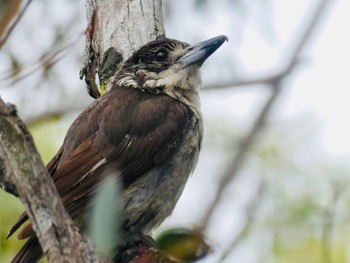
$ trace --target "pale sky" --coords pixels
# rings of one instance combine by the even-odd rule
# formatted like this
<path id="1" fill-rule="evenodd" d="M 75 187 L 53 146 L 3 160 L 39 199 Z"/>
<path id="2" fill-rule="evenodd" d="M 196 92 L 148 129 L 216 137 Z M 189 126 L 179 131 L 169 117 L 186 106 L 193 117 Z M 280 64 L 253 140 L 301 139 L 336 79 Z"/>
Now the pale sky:
<path id="1" fill-rule="evenodd" d="M 287 85 L 287 91 L 283 98 L 283 104 L 279 104 L 280 110 L 279 114 L 282 119 L 297 115 L 306 115 L 315 119 L 321 128 L 320 143 L 324 149 L 333 154 L 350 157 L 350 120 L 349 116 L 350 110 L 350 35 L 346 29 L 350 22 L 349 12 L 350 8 L 350 0 L 338 0 L 331 4 L 330 14 L 326 14 L 326 22 L 321 23 L 320 29 L 311 43 L 311 49 L 303 59 L 305 60 L 298 70 L 294 73 Z M 268 41 L 263 39 L 256 20 L 251 19 L 243 31 L 242 42 L 238 53 L 238 57 L 245 67 L 244 71 L 250 74 L 273 71 L 279 67 L 278 56 L 290 43 L 292 33 L 302 22 L 308 6 L 317 1 L 282 1 L 274 0 L 272 4 L 272 11 L 271 24 L 275 35 Z M 208 98 L 218 108 L 222 107 L 223 111 L 230 111 L 235 115 L 246 114 L 255 104 L 260 92 L 255 89 L 248 89 L 241 92 L 231 92 L 224 98 L 220 95 Z M 228 27 L 227 22 L 230 10 L 215 18 L 210 30 L 212 35 L 222 34 Z M 209 70 L 213 70 L 212 65 L 219 64 L 219 55 L 209 61 Z M 217 52 L 227 53 L 231 48 L 229 43 Z"/>
<path id="2" fill-rule="evenodd" d="M 350 67 L 350 37 L 346 29 L 350 22 L 350 0 L 339 0 L 331 4 L 330 14 L 327 15 L 311 44 L 303 63 L 293 74 L 287 83 L 286 88 L 273 120 L 276 123 L 285 123 L 296 118 L 304 118 L 317 124 L 318 132 L 314 135 L 317 142 L 328 154 L 336 159 L 345 160 L 346 166 L 350 157 L 350 120 L 348 116 L 350 112 L 350 73 L 346 74 Z M 232 31 L 232 10 L 222 8 L 215 13 L 211 14 L 210 21 L 200 18 L 203 23 L 202 27 L 208 29 L 207 37 L 223 34 L 228 34 L 231 41 L 223 45 L 205 64 L 203 70 L 204 80 L 213 80 L 218 72 L 225 70 L 222 60 L 233 55 L 232 50 L 236 50 L 235 59 L 239 59 L 245 67 L 239 71 L 252 75 L 272 71 L 279 66 L 278 55 L 287 47 L 296 28 L 301 24 L 308 6 L 316 1 L 301 0 L 291 1 L 273 0 L 271 6 L 272 10 L 270 19 L 272 27 L 270 33 L 258 26 L 259 19 L 251 16 L 247 26 L 239 33 L 242 37 L 238 48 L 233 38 L 238 34 Z M 267 95 L 263 87 L 253 87 L 211 92 L 202 92 L 203 115 L 205 119 L 234 119 L 238 125 L 243 125 L 254 117 Z M 210 202 L 212 195 L 212 182 L 208 179 L 203 179 L 205 172 L 215 179 L 220 173 L 220 160 L 215 159 L 217 152 L 207 157 L 202 152 L 203 161 L 198 167 L 195 174 L 189 182 L 173 216 L 165 223 L 165 227 L 183 221 L 191 221 L 189 217 L 194 217 L 193 222 L 200 218 L 200 212 L 193 213 L 193 208 L 200 206 L 198 199 L 203 203 Z M 217 227 L 208 234 L 214 242 L 214 250 L 227 245 L 227 233 L 235 233 L 244 220 L 244 205 L 242 200 L 238 200 L 234 198 L 225 199 L 224 204 L 213 221 L 223 227 Z M 271 245 L 268 234 L 262 234 L 260 239 L 255 236 L 255 245 L 241 245 L 234 254 L 227 262 L 261 262 L 255 249 L 264 250 L 262 244 Z M 230 189 L 232 194 L 252 188 L 257 178 L 250 178 L 246 174 L 236 181 L 237 189 Z M 171 36 L 186 39 L 182 34 L 185 28 L 168 29 Z M 204 191 L 205 195 L 196 194 L 195 186 L 202 183 L 202 187 L 209 185 Z M 195 32 L 198 21 L 193 17 L 194 23 L 185 25 Z M 271 37 L 267 41 L 262 35 L 271 33 Z M 300 194 L 295 187 L 290 187 L 296 194 Z M 213 258 L 209 258 L 205 262 L 213 262 Z M 309 124 L 301 122 L 305 127 Z M 327 197 L 327 191 L 322 194 Z M 214 76 L 206 77 L 210 73 Z M 304 142 L 300 141 L 301 148 Z M 227 71 L 232 72 L 232 68 Z M 241 184 L 247 180 L 246 184 Z"/>

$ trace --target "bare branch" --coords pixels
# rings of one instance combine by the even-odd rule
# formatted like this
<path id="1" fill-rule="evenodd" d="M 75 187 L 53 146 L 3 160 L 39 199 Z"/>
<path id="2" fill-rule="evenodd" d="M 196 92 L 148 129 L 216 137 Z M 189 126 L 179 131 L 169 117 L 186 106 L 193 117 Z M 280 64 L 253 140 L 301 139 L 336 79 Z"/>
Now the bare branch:
<path id="1" fill-rule="evenodd" d="M 0 99 L 0 177 L 0 185 L 13 190 L 18 194 L 22 201 L 30 218 L 37 236 L 44 252 L 47 255 L 50 262 L 98 262 L 89 243 L 79 232 L 65 210 L 61 202 L 55 187 L 34 145 L 32 138 L 24 124 L 17 115 L 15 107 L 11 105 L 7 105 Z"/>
<path id="2" fill-rule="evenodd" d="M 24 124 L 18 117 L 14 106 L 6 105 L 0 98 L 0 185 L 6 190 L 20 197 L 25 206 L 27 212 L 42 248 L 43 252 L 47 255 L 50 262 L 101 262 L 95 255 L 92 248 L 86 239 L 80 233 L 64 208 L 49 174 L 42 162 L 33 142 L 32 138 Z M 90 24 L 87 32 L 86 59 L 85 67 L 89 67 L 89 73 L 93 74 L 97 72 L 106 50 L 111 47 L 115 47 L 122 54 L 124 59 L 140 46 L 164 33 L 162 21 L 161 0 L 152 0 L 130 1 L 118 0 L 102 1 L 87 0 L 88 17 Z M 45 64 L 54 62 L 61 57 L 64 47 L 53 53 L 43 57 L 40 62 Z"/>
<path id="3" fill-rule="evenodd" d="M 247 135 L 241 142 L 238 148 L 231 161 L 226 168 L 224 173 L 219 182 L 218 187 L 216 194 L 212 203 L 208 208 L 202 221 L 200 227 L 203 230 L 207 228 L 211 217 L 217 205 L 221 200 L 225 190 L 229 184 L 237 175 L 245 160 L 250 148 L 255 141 L 258 134 L 263 128 L 275 102 L 279 95 L 281 90 L 280 82 L 273 86 L 272 93 L 254 123 L 253 127 Z"/>
<path id="4" fill-rule="evenodd" d="M 23 121 L 29 126 L 34 123 L 42 121 L 51 117 L 59 117 L 63 116 L 68 113 L 77 112 L 81 112 L 81 110 L 87 107 L 91 102 L 91 98 L 86 96 L 86 98 L 81 95 L 82 90 L 80 90 L 73 93 L 63 101 L 60 104 L 56 103 L 50 106 L 50 108 L 48 109 L 37 110 L 36 112 L 32 112 L 28 113 L 26 111 L 23 115 Z M 77 97 L 82 97 L 78 100 L 76 100 Z"/>
<path id="5" fill-rule="evenodd" d="M 12 24 L 8 29 L 6 33 L 2 37 L 0 40 L 0 50 L 2 47 L 6 42 L 8 38 L 11 34 L 14 29 L 23 16 L 23 15 L 29 6 L 32 1 L 33 0 L 27 0 L 26 4 L 24 6 L 20 12 L 18 13 L 16 18 Z"/>
<path id="6" fill-rule="evenodd" d="M 272 92 L 255 121 L 250 131 L 242 141 L 225 170 L 220 180 L 216 194 L 212 203 L 208 208 L 202 220 L 200 227 L 202 230 L 207 228 L 211 217 L 217 205 L 222 198 L 226 189 L 230 182 L 232 182 L 240 170 L 245 160 L 250 149 L 256 140 L 258 135 L 263 129 L 272 112 L 273 107 L 280 96 L 282 89 L 282 85 L 287 76 L 294 70 L 296 62 L 298 61 L 306 45 L 311 39 L 315 30 L 319 23 L 320 19 L 327 9 L 327 5 L 331 3 L 331 0 L 320 0 L 313 10 L 309 17 L 309 21 L 306 25 L 302 24 L 303 30 L 297 31 L 302 33 L 297 35 L 295 45 L 291 47 L 287 52 L 288 61 L 284 71 L 284 75 L 277 75 L 276 78 L 272 78 L 268 83 L 272 90 Z"/>
<path id="7" fill-rule="evenodd" d="M 0 80 L 3 87 L 10 87 L 23 80 L 31 76 L 38 71 L 42 70 L 43 71 L 47 70 L 47 65 L 53 66 L 66 56 L 71 48 L 78 43 L 79 39 L 82 35 L 82 33 L 78 34 L 73 40 L 66 41 L 63 43 L 58 43 L 51 47 L 45 51 L 38 57 L 32 62 L 31 62 L 26 65 L 20 64 L 13 68 L 9 70 L 4 72 L 0 72 Z"/>
<path id="8" fill-rule="evenodd" d="M 322 233 L 322 240 L 321 253 L 322 263 L 331 263 L 332 261 L 332 255 L 331 242 L 333 230 L 335 214 L 336 206 L 341 196 L 347 188 L 349 186 L 346 184 L 337 184 L 333 186 L 333 194 L 329 204 L 327 208 L 325 209 L 324 214 L 324 219 Z"/>
<path id="9" fill-rule="evenodd" d="M 221 82 L 206 85 L 203 90 L 207 90 L 229 88 L 237 87 L 242 86 L 247 86 L 259 84 L 267 84 L 272 82 L 277 79 L 280 79 L 289 74 L 295 67 L 299 62 L 301 56 L 300 56 L 304 48 L 311 39 L 316 28 L 319 26 L 321 17 L 322 17 L 327 9 L 327 5 L 331 4 L 333 1 L 323 0 L 315 1 L 315 8 L 312 9 L 312 14 L 307 17 L 309 21 L 302 22 L 300 27 L 301 31 L 297 30 L 296 32 L 302 32 L 301 34 L 297 33 L 292 43 L 292 46 L 287 49 L 286 55 L 281 57 L 287 57 L 285 65 L 281 67 L 282 69 L 272 73 L 265 75 L 256 76 L 243 79 L 237 79 L 219 83 Z M 307 26 L 302 26 L 305 24 Z"/>
<path id="10" fill-rule="evenodd" d="M 263 74 L 256 76 L 243 78 L 230 81 L 214 83 L 205 85 L 203 89 L 204 91 L 209 90 L 223 89 L 230 88 L 248 86 L 266 84 L 272 83 L 274 80 L 283 78 L 283 77 L 288 75 L 299 63 L 299 61 L 288 61 L 288 63 L 284 65 L 281 70 L 278 70 L 274 72 L 267 74 Z"/>
<path id="11" fill-rule="evenodd" d="M 264 182 L 261 180 L 255 195 L 247 206 L 245 210 L 246 210 L 246 219 L 245 223 L 238 233 L 236 235 L 231 241 L 225 250 L 222 254 L 220 260 L 217 262 L 224 262 L 224 261 L 231 253 L 244 238 L 250 230 L 254 222 L 255 216 L 259 206 L 264 190 Z"/>

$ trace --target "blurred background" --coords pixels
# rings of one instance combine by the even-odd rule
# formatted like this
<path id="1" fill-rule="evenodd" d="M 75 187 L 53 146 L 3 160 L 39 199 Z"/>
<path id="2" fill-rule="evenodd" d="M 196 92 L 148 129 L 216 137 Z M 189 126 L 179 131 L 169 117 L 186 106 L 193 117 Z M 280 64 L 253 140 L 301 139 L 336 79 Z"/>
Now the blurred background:
<path id="1" fill-rule="evenodd" d="M 156 231 L 155 235 L 172 227 L 204 227 L 207 239 L 213 250 L 212 254 L 200 262 L 240 262 L 251 263 L 266 262 L 335 263 L 350 262 L 350 194 L 349 190 L 350 176 L 350 73 L 350 36 L 346 29 L 350 22 L 350 2 L 346 0 L 322 1 L 312 0 L 281 1 L 275 0 L 163 0 L 163 13 L 167 36 L 191 43 L 198 42 L 217 35 L 225 34 L 230 39 L 203 66 L 202 108 L 205 121 L 204 143 L 198 166 L 190 180 L 172 216 Z M 86 26 L 85 1 L 58 0 L 54 1 L 32 1 L 0 52 L 0 96 L 6 101 L 16 104 L 20 115 L 29 127 L 44 161 L 48 162 L 58 149 L 68 128 L 74 119 L 92 100 L 87 94 L 84 82 L 79 79 L 79 71 L 82 66 Z M 22 244 L 13 238 L 5 240 L 8 230 L 23 210 L 21 202 L 0 190 L 0 262 L 8 262 Z M 10 1 L 0 1 L 0 31 L 5 11 Z M 220 197 L 212 212 L 207 212 L 219 192 Z M 306 31 L 312 22 L 317 20 L 317 25 Z"/>

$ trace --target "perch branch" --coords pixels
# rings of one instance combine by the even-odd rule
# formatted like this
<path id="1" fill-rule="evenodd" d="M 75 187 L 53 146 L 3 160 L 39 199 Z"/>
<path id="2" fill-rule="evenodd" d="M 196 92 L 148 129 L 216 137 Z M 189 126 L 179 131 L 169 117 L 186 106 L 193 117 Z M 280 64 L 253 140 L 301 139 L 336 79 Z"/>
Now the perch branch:
<path id="1" fill-rule="evenodd" d="M 43 250 L 50 262 L 98 262 L 89 243 L 79 232 L 65 210 L 62 204 L 53 182 L 36 149 L 33 140 L 26 127 L 17 114 L 15 107 L 12 105 L 6 105 L 0 98 L 0 184 L 5 190 L 10 188 L 10 192 L 17 194 L 21 198 Z"/>

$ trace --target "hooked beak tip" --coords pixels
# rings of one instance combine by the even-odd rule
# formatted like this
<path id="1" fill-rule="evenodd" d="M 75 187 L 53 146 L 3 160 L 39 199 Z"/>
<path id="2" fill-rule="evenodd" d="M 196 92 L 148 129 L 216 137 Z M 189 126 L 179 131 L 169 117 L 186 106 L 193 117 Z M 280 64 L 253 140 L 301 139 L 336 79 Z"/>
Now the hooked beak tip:
<path id="1" fill-rule="evenodd" d="M 180 60 L 182 63 L 183 68 L 185 68 L 189 66 L 194 64 L 198 64 L 200 66 L 204 63 L 207 58 L 211 55 L 226 41 L 228 41 L 228 37 L 225 35 L 221 35 L 190 46 L 187 48 L 187 52 Z"/>

